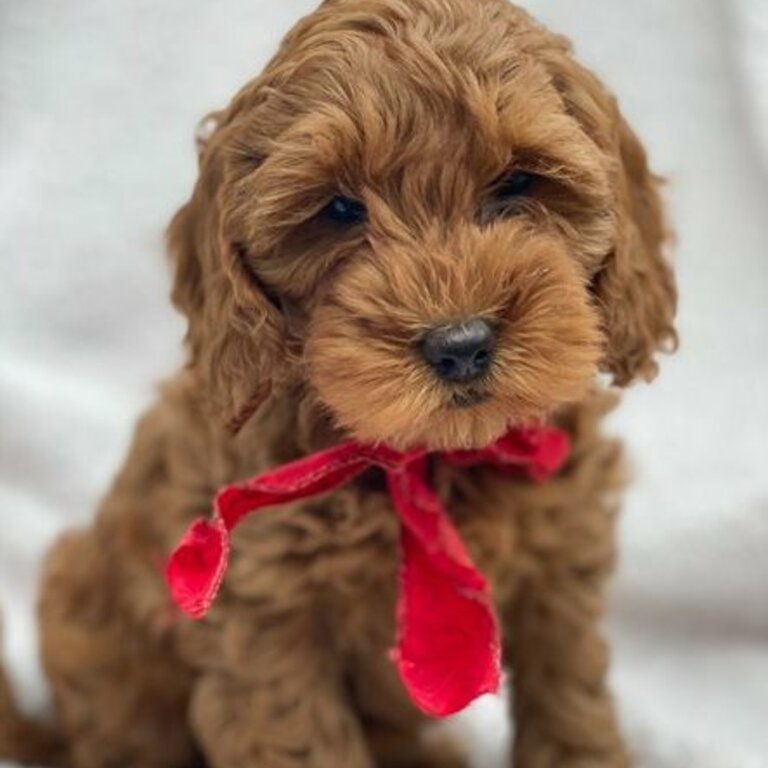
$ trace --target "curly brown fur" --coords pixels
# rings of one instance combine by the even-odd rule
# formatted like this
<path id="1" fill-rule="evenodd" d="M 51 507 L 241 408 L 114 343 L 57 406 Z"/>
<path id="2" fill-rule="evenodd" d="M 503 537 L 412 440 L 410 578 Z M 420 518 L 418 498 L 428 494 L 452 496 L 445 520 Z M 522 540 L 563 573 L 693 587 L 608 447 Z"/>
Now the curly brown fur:
<path id="1" fill-rule="evenodd" d="M 524 768 L 628 765 L 606 684 L 607 653 L 599 634 L 603 582 L 612 568 L 615 498 L 622 482 L 619 448 L 598 431 L 613 398 L 595 384 L 600 369 L 621 385 L 654 375 L 656 350 L 675 343 L 673 279 L 662 254 L 664 231 L 657 186 L 640 144 L 599 82 L 573 59 L 568 44 L 501 0 L 329 0 L 290 33 L 263 74 L 239 92 L 201 143 L 199 182 L 170 227 L 174 303 L 189 317 L 188 361 L 138 427 L 131 452 L 91 530 L 68 534 L 49 557 L 40 609 L 45 663 L 75 768 L 188 766 L 202 759 L 215 768 L 350 768 L 460 765 L 460 758 L 420 737 L 421 718 L 407 699 L 385 654 L 393 638 L 397 524 L 378 472 L 328 497 L 272 510 L 239 528 L 224 593 L 206 621 L 192 624 L 175 617 L 160 575 L 162 561 L 190 519 L 207 512 L 217 487 L 347 437 L 440 449 L 477 446 L 497 438 L 511 424 L 550 418 L 570 431 L 575 447 L 566 469 L 544 486 L 435 463 L 435 482 L 480 568 L 489 575 L 503 621 L 513 673 L 516 765 Z M 418 355 L 418 340 L 428 329 L 472 316 L 485 317 L 496 329 L 497 352 L 488 376 L 470 387 L 438 381 Z M 343 228 L 321 212 L 338 193 L 365 203 L 368 221 Z M 498 186 L 513 169 L 536 174 L 527 195 L 503 202 Z"/>

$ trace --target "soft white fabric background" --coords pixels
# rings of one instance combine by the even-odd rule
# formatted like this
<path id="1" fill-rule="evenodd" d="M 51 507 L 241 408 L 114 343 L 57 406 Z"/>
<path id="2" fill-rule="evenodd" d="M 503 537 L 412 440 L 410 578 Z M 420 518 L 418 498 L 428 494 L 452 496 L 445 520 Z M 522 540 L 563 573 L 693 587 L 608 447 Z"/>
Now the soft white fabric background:
<path id="1" fill-rule="evenodd" d="M 670 178 L 669 197 L 679 240 L 682 352 L 666 364 L 657 385 L 632 390 L 612 427 L 627 438 L 638 478 L 627 500 L 622 534 L 624 554 L 610 626 L 615 648 L 615 686 L 629 732 L 644 765 L 656 768 L 757 768 L 768 765 L 768 476 L 765 433 L 768 424 L 768 1 L 758 0 L 529 0 L 529 8 L 576 40 L 580 54 L 621 95 L 625 110 L 648 144 L 656 167 Z M 35 577 L 42 553 L 61 527 L 87 521 L 124 452 L 136 414 L 151 396 L 153 383 L 177 363 L 182 325 L 169 308 L 160 234 L 191 188 L 195 170 L 191 130 L 202 113 L 222 104 L 245 79 L 257 72 L 283 32 L 314 0 L 109 0 L 0 0 L 0 596 L 6 624 L 6 651 L 26 706 L 39 709 L 46 701 L 33 650 Z M 499 704 L 490 700 L 462 723 L 477 742 L 479 767 L 499 765 L 503 730 Z"/>

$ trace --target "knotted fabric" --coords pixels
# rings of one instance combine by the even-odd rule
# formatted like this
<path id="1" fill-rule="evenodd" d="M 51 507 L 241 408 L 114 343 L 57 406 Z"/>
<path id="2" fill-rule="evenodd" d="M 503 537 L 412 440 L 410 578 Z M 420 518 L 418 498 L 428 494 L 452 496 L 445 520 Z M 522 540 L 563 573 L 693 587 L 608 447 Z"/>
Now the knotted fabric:
<path id="1" fill-rule="evenodd" d="M 430 716 L 443 717 L 459 711 L 480 695 L 498 690 L 500 682 L 500 644 L 498 623 L 487 581 L 471 561 L 458 532 L 427 480 L 427 451 L 399 452 L 385 446 L 346 442 L 221 489 L 215 499 L 212 519 L 195 520 L 168 561 L 166 575 L 173 599 L 185 613 L 196 620 L 204 616 L 217 595 L 228 564 L 230 532 L 248 515 L 265 507 L 315 496 L 346 484 L 370 467 L 379 467 L 385 472 L 393 505 L 400 522 L 400 588 L 397 606 L 396 646 L 390 654 L 414 703 Z M 514 428 L 496 442 L 482 449 L 441 453 L 441 459 L 458 466 L 488 465 L 506 473 L 523 475 L 542 483 L 562 466 L 570 450 L 567 433 L 548 427 Z"/>

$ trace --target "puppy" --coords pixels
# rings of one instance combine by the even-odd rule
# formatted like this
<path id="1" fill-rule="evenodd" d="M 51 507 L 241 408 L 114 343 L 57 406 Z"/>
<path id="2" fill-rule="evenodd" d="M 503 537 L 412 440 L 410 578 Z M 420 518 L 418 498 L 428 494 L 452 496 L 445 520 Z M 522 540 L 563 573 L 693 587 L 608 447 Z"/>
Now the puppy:
<path id="1" fill-rule="evenodd" d="M 447 748 L 420 738 L 424 718 L 409 700 L 386 653 L 394 638 L 398 524 L 380 470 L 372 469 L 333 494 L 280 506 L 245 522 L 233 536 L 232 562 L 220 598 L 204 621 L 191 623 L 175 613 L 162 577 L 162 564 L 190 520 L 208 511 L 218 487 L 346 440 L 434 452 L 430 477 L 474 561 L 489 581 L 503 632 L 504 657 L 512 671 L 515 765 L 521 768 L 616 768 L 629 764 L 606 683 L 607 651 L 599 632 L 603 585 L 614 561 L 613 524 L 622 477 L 620 446 L 600 435 L 599 423 L 615 400 L 604 381 L 620 386 L 656 375 L 655 353 L 674 346 L 675 286 L 663 252 L 665 236 L 657 179 L 648 169 L 644 150 L 601 83 L 573 59 L 568 43 L 504 0 L 328 0 L 290 32 L 267 68 L 210 121 L 200 141 L 200 175 L 191 199 L 174 217 L 169 233 L 174 303 L 188 318 L 187 361 L 140 422 L 126 461 L 90 530 L 65 534 L 48 558 L 40 606 L 43 661 L 52 685 L 69 764 L 77 768 L 173 768 L 205 763 L 215 768 L 353 768 L 463 765 Z M 569 433 L 572 449 L 564 467 L 544 484 L 441 461 L 439 452 L 486 447 L 513 426 L 547 422 Z"/>

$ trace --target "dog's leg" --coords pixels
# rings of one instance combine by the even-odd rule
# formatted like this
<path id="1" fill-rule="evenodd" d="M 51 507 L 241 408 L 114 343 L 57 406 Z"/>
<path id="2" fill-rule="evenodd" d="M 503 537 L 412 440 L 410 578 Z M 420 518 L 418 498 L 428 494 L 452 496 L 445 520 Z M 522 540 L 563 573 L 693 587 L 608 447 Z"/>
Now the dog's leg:
<path id="1" fill-rule="evenodd" d="M 521 599 L 509 631 L 514 634 L 512 660 L 513 668 L 515 736 L 514 768 L 625 768 L 629 763 L 618 729 L 612 699 L 606 686 L 607 650 L 597 627 L 597 606 L 599 599 L 594 587 L 586 585 L 589 576 L 579 576 L 580 584 L 558 582 L 556 576 L 546 583 L 531 584 Z"/>
<path id="2" fill-rule="evenodd" d="M 217 617 L 224 624 L 210 628 L 214 636 L 207 644 L 205 662 L 209 665 L 196 684 L 192 702 L 191 719 L 195 733 L 212 768 L 371 768 L 372 762 L 357 715 L 349 702 L 338 660 L 328 636 L 308 610 L 297 607 L 283 614 L 265 617 L 250 605 L 239 606 L 228 603 Z"/>
<path id="3" fill-rule="evenodd" d="M 619 484 L 619 459 L 616 445 L 601 442 L 579 458 L 569 475 L 539 490 L 536 505 L 522 512 L 520 521 L 521 541 L 535 564 L 505 615 L 505 639 L 513 673 L 515 731 L 514 764 L 516 768 L 623 768 L 630 764 L 618 727 L 613 701 L 607 687 L 608 651 L 598 626 L 604 609 L 603 585 L 613 566 L 615 502 L 611 498 Z"/>
<path id="4" fill-rule="evenodd" d="M 422 727 L 389 727 L 379 724 L 366 724 L 366 734 L 377 768 L 467 768 L 469 764 L 467 758 L 465 749 L 454 739 L 431 733 L 425 734 Z"/>
<path id="5" fill-rule="evenodd" d="M 69 765 L 80 768 L 186 768 L 197 763 L 196 751 L 186 721 L 189 672 L 176 661 L 167 637 L 151 638 L 130 620 L 122 602 L 124 597 L 116 582 L 118 566 L 106 553 L 93 531 L 65 535 L 55 546 L 48 559 L 43 585 L 40 608 L 43 662 L 52 687 L 63 734 L 69 744 Z"/>
<path id="6" fill-rule="evenodd" d="M 408 696 L 392 662 L 384 652 L 386 640 L 381 644 L 366 648 L 364 653 L 355 659 L 351 668 L 351 685 L 356 706 L 360 711 L 365 730 L 365 734 L 377 768 L 468 768 L 467 752 L 454 734 L 446 733 L 444 728 L 436 728 L 416 708 Z"/>

